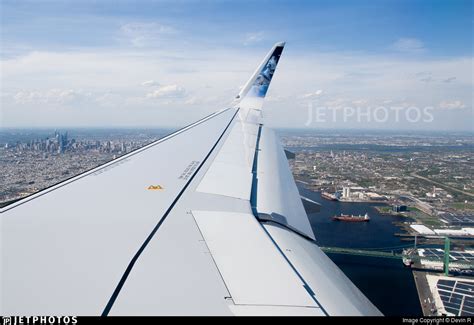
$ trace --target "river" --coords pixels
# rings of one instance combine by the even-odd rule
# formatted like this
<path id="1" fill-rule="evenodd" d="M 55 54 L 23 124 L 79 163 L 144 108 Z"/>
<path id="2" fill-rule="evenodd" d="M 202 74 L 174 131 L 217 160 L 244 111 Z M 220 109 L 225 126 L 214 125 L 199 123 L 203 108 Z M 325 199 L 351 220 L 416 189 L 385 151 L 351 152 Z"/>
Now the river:
<path id="1" fill-rule="evenodd" d="M 320 194 L 300 187 L 300 192 L 307 197 L 322 204 L 320 212 L 308 215 L 319 246 L 343 247 L 373 249 L 397 247 L 410 244 L 402 241 L 393 234 L 401 231 L 394 223 L 408 221 L 403 217 L 381 215 L 374 207 L 375 203 L 350 203 L 325 200 L 321 198 Z M 384 315 L 391 316 L 421 316 L 422 313 L 415 284 L 411 270 L 403 266 L 402 261 L 391 259 L 333 254 L 329 254 L 329 256 L 366 296 L 375 304 Z M 352 223 L 338 222 L 331 219 L 334 215 L 342 213 L 347 214 L 363 214 L 367 212 L 371 218 L 370 222 Z"/>

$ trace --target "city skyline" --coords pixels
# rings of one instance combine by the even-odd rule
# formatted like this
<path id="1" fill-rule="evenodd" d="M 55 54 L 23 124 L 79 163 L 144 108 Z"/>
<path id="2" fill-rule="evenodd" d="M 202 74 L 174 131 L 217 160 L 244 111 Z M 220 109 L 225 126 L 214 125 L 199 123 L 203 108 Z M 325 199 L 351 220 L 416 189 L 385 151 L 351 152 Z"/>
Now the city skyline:
<path id="1" fill-rule="evenodd" d="M 356 2 L 259 2 L 258 9 L 253 2 L 203 2 L 186 1 L 177 3 L 141 1 L 137 4 L 127 1 L 98 3 L 89 1 L 74 4 L 61 2 L 4 1 L 2 5 L 2 46 L 1 127 L 179 127 L 229 105 L 250 72 L 254 70 L 255 58 L 260 58 L 272 43 L 282 40 L 288 41 L 284 57 L 268 94 L 265 114 L 270 125 L 280 128 L 434 130 L 473 131 L 472 68 L 472 5 L 471 1 L 441 2 L 412 1 Z M 403 118 L 396 122 L 397 109 Z M 321 106 L 326 117 L 320 118 Z"/>

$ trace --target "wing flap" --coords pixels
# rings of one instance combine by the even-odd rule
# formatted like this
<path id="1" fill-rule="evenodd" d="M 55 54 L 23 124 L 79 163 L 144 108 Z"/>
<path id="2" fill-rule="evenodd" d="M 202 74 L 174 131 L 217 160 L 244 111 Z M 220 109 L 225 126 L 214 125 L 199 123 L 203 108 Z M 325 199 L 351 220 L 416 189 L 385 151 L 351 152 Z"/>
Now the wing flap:
<path id="1" fill-rule="evenodd" d="M 240 305 L 259 305 L 319 307 L 305 288 L 304 284 L 277 249 L 261 226 L 252 214 L 216 211 L 191 211 L 194 217 L 235 304 Z"/>
<path id="2" fill-rule="evenodd" d="M 187 315 L 191 316 L 204 315 L 215 315 L 228 316 L 233 314 L 229 309 L 230 301 L 226 300 L 230 295 L 224 283 L 192 215 L 189 211 L 189 201 L 184 198 L 176 206 L 150 242 L 131 272 L 115 302 L 109 314 L 113 316 L 120 315 Z M 185 196 L 193 193 L 187 192 Z"/>
<path id="3" fill-rule="evenodd" d="M 380 312 L 330 259 L 320 249 L 315 243 L 287 230 L 277 225 L 271 224 L 265 224 L 264 227 L 291 264 L 295 267 L 311 288 L 318 302 L 324 309 L 328 315 L 347 316 L 363 315 L 368 316 L 382 316 Z"/>

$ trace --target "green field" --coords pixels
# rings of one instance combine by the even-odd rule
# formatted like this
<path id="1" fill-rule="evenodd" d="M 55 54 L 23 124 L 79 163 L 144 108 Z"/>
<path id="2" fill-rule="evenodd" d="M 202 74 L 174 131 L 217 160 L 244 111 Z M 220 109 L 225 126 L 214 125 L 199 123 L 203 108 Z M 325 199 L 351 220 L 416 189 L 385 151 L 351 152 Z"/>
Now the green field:
<path id="1" fill-rule="evenodd" d="M 451 207 L 458 210 L 467 210 L 474 211 L 474 203 L 469 203 L 471 202 L 466 203 L 462 202 L 456 202 L 451 204 Z"/>

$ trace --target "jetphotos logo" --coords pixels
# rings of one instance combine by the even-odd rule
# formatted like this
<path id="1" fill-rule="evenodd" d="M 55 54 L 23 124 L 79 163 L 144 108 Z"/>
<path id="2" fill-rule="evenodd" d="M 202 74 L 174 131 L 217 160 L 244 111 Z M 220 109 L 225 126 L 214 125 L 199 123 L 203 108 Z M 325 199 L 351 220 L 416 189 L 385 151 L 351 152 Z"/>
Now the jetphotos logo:
<path id="1" fill-rule="evenodd" d="M 0 324 L 5 325 L 27 325 L 48 324 L 63 325 L 76 324 L 78 323 L 77 316 L 2 316 L 0 319 Z"/>
<path id="2" fill-rule="evenodd" d="M 307 106 L 307 118 L 304 126 L 310 126 L 317 123 L 338 122 L 373 123 L 430 123 L 434 121 L 433 110 L 434 108 L 430 106 L 422 107 L 411 106 L 407 107 L 395 106 L 358 107 L 346 106 L 331 107 L 325 106 L 316 106 L 310 101 Z"/>

